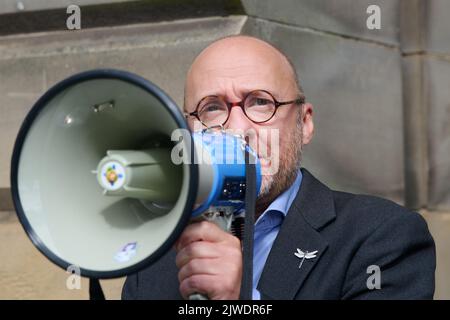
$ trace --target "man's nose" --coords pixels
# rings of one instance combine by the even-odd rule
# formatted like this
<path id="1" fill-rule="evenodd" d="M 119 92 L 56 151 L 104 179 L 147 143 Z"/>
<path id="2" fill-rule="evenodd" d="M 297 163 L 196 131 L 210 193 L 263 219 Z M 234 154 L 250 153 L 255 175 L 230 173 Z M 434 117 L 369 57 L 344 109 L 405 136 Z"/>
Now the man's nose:
<path id="1" fill-rule="evenodd" d="M 225 125 L 225 128 L 227 129 L 236 130 L 234 129 L 245 130 L 250 129 L 252 126 L 252 122 L 248 119 L 240 106 L 233 106 L 230 111 L 229 119 Z"/>

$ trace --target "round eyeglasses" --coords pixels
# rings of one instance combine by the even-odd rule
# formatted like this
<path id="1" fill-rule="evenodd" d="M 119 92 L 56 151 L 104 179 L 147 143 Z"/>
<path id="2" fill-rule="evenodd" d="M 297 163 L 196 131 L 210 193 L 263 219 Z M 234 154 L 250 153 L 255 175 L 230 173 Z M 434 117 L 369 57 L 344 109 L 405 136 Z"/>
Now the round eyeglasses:
<path id="1" fill-rule="evenodd" d="M 303 95 L 294 100 L 281 102 L 276 100 L 271 93 L 265 90 L 254 90 L 247 94 L 242 101 L 236 102 L 227 102 L 224 97 L 216 95 L 207 96 L 201 99 L 197 106 L 195 111 L 190 113 L 185 113 L 185 117 L 192 116 L 196 117 L 206 128 L 217 127 L 222 127 L 228 120 L 231 112 L 231 108 L 237 106 L 241 108 L 243 112 L 250 121 L 260 124 L 268 121 L 273 118 L 279 107 L 283 105 L 294 104 L 301 105 L 305 103 L 305 99 Z"/>

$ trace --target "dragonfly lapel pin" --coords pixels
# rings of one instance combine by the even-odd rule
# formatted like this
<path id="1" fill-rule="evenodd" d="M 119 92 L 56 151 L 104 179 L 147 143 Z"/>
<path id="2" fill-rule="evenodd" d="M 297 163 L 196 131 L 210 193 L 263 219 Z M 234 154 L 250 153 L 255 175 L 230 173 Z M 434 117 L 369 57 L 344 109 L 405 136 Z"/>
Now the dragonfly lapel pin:
<path id="1" fill-rule="evenodd" d="M 304 252 L 298 248 L 297 247 L 297 252 L 294 253 L 295 256 L 301 259 L 301 261 L 299 265 L 299 269 L 301 268 L 303 263 L 305 259 L 311 259 L 316 258 L 316 254 L 318 253 L 317 249 L 316 251 L 308 252 L 309 251 Z"/>

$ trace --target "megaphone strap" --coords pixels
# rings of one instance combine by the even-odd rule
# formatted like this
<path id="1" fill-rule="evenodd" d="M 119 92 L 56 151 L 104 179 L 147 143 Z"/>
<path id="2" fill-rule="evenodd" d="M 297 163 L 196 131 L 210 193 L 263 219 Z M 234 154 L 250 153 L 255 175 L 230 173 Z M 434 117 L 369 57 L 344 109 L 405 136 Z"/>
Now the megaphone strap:
<path id="1" fill-rule="evenodd" d="M 254 156 L 246 147 L 245 158 L 246 185 L 245 204 L 245 216 L 243 240 L 243 271 L 240 294 L 240 300 L 252 300 L 253 268 L 253 249 L 254 233 L 255 211 L 257 189 L 256 182 L 256 168 L 254 159 L 250 159 Z"/>
<path id="2" fill-rule="evenodd" d="M 93 278 L 89 278 L 89 299 L 92 300 L 105 300 L 105 297 L 99 281 L 99 279 Z"/>

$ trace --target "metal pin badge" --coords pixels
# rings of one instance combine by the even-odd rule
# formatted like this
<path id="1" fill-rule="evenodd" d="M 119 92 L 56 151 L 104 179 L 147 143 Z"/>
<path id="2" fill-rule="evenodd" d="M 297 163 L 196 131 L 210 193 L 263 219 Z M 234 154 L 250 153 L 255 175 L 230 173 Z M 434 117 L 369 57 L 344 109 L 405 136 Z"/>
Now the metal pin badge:
<path id="1" fill-rule="evenodd" d="M 316 254 L 318 253 L 317 249 L 316 251 L 309 252 L 309 251 L 304 252 L 298 248 L 297 247 L 297 252 L 294 253 L 295 256 L 301 259 L 302 259 L 299 265 L 299 269 L 301 268 L 305 259 L 311 259 L 316 258 Z"/>

